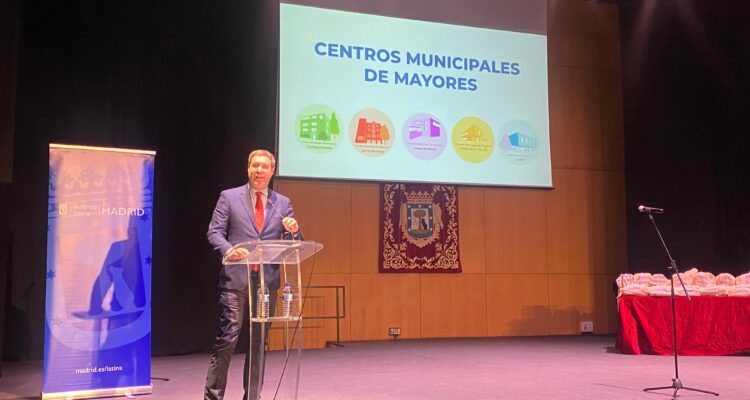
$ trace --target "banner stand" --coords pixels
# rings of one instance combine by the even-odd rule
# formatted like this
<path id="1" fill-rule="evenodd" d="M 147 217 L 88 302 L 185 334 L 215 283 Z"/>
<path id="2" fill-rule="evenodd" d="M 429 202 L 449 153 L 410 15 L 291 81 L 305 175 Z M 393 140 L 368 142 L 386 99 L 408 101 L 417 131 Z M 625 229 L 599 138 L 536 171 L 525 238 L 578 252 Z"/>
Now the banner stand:
<path id="1" fill-rule="evenodd" d="M 151 289 L 154 151 L 49 144 L 49 179 L 44 364 L 42 399 L 73 399 L 151 394 L 152 390 L 151 377 Z"/>

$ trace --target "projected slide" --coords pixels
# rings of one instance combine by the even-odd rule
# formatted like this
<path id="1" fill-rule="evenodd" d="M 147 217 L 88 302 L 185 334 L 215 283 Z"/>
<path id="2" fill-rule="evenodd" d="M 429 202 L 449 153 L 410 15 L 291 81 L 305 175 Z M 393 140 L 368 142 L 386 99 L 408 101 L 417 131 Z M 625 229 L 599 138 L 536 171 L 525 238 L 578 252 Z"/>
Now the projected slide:
<path id="1" fill-rule="evenodd" d="M 543 35 L 485 29 L 316 8 L 282 3 L 280 11 L 280 58 L 278 156 L 279 176 L 333 179 L 546 187 L 552 187 L 549 139 L 547 66 L 547 38 Z"/>

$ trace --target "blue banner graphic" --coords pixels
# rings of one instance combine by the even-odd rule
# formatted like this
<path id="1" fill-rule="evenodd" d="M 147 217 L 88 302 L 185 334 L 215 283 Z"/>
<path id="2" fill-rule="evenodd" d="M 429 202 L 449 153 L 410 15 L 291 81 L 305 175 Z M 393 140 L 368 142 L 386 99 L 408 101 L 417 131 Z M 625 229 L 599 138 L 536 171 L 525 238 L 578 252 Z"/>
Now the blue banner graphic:
<path id="1" fill-rule="evenodd" d="M 151 392 L 150 369 L 152 236 L 154 152 L 58 145 L 50 146 L 46 291 L 45 348 L 43 398 L 82 398 Z"/>

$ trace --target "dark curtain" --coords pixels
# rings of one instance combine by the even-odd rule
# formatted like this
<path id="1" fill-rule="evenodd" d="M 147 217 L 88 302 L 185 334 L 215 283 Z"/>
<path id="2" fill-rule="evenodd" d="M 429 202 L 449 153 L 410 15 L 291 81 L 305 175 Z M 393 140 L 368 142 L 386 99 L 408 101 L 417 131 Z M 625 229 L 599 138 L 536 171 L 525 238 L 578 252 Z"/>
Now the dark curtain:
<path id="1" fill-rule="evenodd" d="M 8 272 L 10 268 L 9 262 L 11 241 L 10 236 L 9 210 L 7 206 L 12 178 L 13 146 L 15 115 L 16 85 L 18 58 L 20 0 L 6 0 L 0 3 L 0 360 L 4 359 L 6 354 L 4 340 L 6 329 L 5 323 L 6 315 L 10 315 L 10 311 L 6 312 L 6 306 L 10 307 L 11 303 L 6 301 L 9 294 L 8 286 L 10 282 Z M 0 376 L 3 374 L 0 368 Z"/>
<path id="2" fill-rule="evenodd" d="M 750 4 L 744 1 L 626 1 L 620 9 L 625 130 L 626 134 L 628 241 L 629 269 L 633 272 L 664 272 L 669 262 L 648 219 L 635 210 L 640 203 L 664 208 L 666 213 L 655 217 L 680 269 L 695 267 L 715 273 L 724 272 L 738 274 L 750 271 L 750 122 L 748 118 L 750 53 Z"/>
<path id="3" fill-rule="evenodd" d="M 207 243 L 204 235 L 220 190 L 247 182 L 245 167 L 248 150 L 261 147 L 274 150 L 275 142 L 278 5 L 275 1 L 242 1 L 209 2 L 187 1 L 21 1 L 14 176 L 14 180 L 2 208 L 10 210 L 10 229 L 13 233 L 12 303 L 24 312 L 30 331 L 30 351 L 22 357 L 40 359 L 43 354 L 48 143 L 57 143 L 156 150 L 152 342 L 154 355 L 177 354 L 203 350 L 212 343 L 216 327 L 216 284 L 220 262 Z"/>

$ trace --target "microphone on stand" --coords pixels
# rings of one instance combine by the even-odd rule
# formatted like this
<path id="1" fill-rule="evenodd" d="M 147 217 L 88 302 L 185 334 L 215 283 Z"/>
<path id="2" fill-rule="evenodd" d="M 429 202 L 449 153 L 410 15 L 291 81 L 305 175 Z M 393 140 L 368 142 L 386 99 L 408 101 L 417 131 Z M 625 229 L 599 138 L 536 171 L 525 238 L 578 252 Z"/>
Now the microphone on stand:
<path id="1" fill-rule="evenodd" d="M 273 200 L 266 196 L 267 200 L 267 204 L 271 206 L 271 207 L 282 220 L 285 218 L 285 217 L 281 215 L 281 214 L 274 206 Z"/>
<path id="2" fill-rule="evenodd" d="M 272 209 L 282 220 L 285 218 L 274 206 L 273 200 L 269 197 L 266 194 L 267 203 Z M 299 232 L 299 231 L 296 233 L 289 232 L 292 236 L 292 240 L 295 240 L 295 238 Z"/>
<path id="3" fill-rule="evenodd" d="M 638 211 L 642 213 L 651 214 L 660 214 L 664 213 L 664 209 L 661 208 L 651 207 L 643 205 L 639 205 L 638 207 Z"/>

